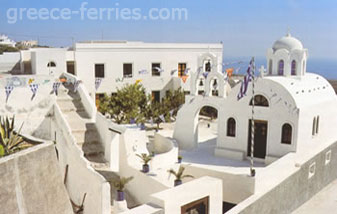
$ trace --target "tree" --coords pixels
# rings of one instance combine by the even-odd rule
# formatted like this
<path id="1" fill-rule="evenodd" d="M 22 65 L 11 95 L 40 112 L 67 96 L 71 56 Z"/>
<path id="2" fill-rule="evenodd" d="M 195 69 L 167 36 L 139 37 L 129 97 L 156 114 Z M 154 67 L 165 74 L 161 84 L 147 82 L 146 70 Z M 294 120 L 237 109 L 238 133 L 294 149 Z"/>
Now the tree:
<path id="1" fill-rule="evenodd" d="M 172 116 L 173 115 L 174 117 L 177 113 L 179 109 L 179 107 L 185 103 L 185 94 L 181 87 L 176 90 L 171 90 L 166 92 L 166 95 L 162 102 L 163 102 L 167 112 L 173 110 Z M 171 118 L 169 117 L 166 119 L 171 120 Z M 168 115 L 170 116 L 172 115 Z"/>
<path id="2" fill-rule="evenodd" d="M 140 122 L 144 121 L 144 113 L 146 110 L 148 103 L 148 97 L 146 96 L 145 89 L 141 84 L 129 84 L 122 88 L 123 89 L 118 89 L 116 94 L 112 94 L 111 96 L 104 95 L 104 97 L 100 99 L 99 111 L 105 114 L 109 114 L 114 121 L 119 124 L 124 123 L 128 123 L 132 120 L 135 120 L 135 122 Z"/>
<path id="3" fill-rule="evenodd" d="M 18 52 L 19 50 L 20 49 L 11 46 L 5 45 L 0 45 L 0 54 L 3 54 L 5 52 Z"/>

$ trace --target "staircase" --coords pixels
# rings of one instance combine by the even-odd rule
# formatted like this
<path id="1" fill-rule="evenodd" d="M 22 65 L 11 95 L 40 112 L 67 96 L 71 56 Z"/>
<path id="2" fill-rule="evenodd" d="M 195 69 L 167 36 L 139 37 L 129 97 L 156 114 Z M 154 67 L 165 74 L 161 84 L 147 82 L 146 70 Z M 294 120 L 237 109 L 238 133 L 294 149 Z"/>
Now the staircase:
<path id="1" fill-rule="evenodd" d="M 111 189 L 111 205 L 113 205 L 113 200 L 117 197 L 116 190 L 112 184 L 112 180 L 118 178 L 118 175 L 109 169 L 109 163 L 105 160 L 104 155 L 104 148 L 101 141 L 96 125 L 91 121 L 89 116 L 86 112 L 84 107 L 81 101 L 79 94 L 73 92 L 73 85 L 62 85 L 59 89 L 59 94 L 57 98 L 57 103 L 60 108 L 72 131 L 72 134 L 76 140 L 77 145 L 83 152 L 85 158 L 89 161 L 91 166 L 99 173 L 110 183 Z M 130 208 L 137 206 L 135 202 L 128 192 L 126 190 L 126 194 L 125 194 L 128 206 Z"/>

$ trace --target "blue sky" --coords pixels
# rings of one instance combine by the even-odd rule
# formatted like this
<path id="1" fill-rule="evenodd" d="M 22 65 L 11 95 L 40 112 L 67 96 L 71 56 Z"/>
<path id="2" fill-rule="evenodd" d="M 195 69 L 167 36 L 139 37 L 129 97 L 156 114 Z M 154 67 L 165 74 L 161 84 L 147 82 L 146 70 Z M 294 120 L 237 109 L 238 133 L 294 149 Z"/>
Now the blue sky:
<path id="1" fill-rule="evenodd" d="M 8 23 L 7 14 L 8 8 L 69 8 L 73 10 L 78 10 L 84 1 L 66 0 L 51 1 L 41 0 L 1 0 L 0 16 L 0 33 L 9 34 L 14 40 L 36 39 L 38 34 L 41 44 L 56 46 L 66 46 L 71 44 L 71 36 L 77 41 L 95 39 L 101 39 L 103 31 L 103 38 L 110 40 L 140 40 L 150 42 L 224 42 L 224 56 L 264 56 L 267 48 L 271 46 L 275 40 L 284 35 L 289 27 L 292 35 L 300 39 L 309 51 L 309 55 L 314 58 L 332 58 L 337 60 L 337 0 L 211 0 L 112 0 L 88 0 L 87 8 L 141 8 L 143 12 L 151 8 L 186 8 L 188 12 L 188 19 L 179 21 L 163 20 L 159 21 L 149 20 L 81 20 L 77 15 L 69 20 L 32 20 L 24 19 L 12 24 Z"/>

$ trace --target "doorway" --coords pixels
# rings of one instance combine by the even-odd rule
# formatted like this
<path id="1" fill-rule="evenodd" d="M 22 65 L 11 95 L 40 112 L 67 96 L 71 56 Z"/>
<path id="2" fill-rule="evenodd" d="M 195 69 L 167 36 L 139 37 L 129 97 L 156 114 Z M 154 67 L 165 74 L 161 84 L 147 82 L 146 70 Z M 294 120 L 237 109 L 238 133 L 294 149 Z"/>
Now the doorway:
<path id="1" fill-rule="evenodd" d="M 258 158 L 265 159 L 266 156 L 267 140 L 268 127 L 268 123 L 269 122 L 265 121 L 254 120 L 254 157 Z M 252 122 L 253 121 L 249 120 L 248 145 L 248 156 L 252 155 L 251 154 L 251 138 Z"/>
<path id="2" fill-rule="evenodd" d="M 206 197 L 201 199 L 193 202 L 189 204 L 185 205 L 181 207 L 181 214 L 209 214 L 209 198 L 208 196 Z"/>

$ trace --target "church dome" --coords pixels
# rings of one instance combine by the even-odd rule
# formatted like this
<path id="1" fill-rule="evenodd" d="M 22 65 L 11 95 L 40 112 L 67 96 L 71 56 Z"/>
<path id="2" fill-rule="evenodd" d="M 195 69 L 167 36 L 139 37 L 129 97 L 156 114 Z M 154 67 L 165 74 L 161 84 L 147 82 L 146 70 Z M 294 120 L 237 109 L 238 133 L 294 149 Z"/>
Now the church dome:
<path id="1" fill-rule="evenodd" d="M 282 49 L 287 49 L 285 50 L 291 51 L 297 49 L 302 50 L 303 48 L 303 46 L 301 42 L 297 39 L 293 37 L 288 33 L 287 35 L 281 38 L 275 42 L 273 46 L 273 50 L 276 51 Z"/>

